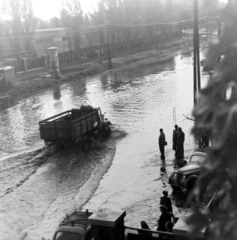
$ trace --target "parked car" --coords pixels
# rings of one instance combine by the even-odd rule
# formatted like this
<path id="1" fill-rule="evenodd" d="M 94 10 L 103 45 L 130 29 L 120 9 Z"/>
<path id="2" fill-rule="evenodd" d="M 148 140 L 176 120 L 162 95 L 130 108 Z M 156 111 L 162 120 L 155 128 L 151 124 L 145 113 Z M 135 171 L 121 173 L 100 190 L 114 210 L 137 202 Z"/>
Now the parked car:
<path id="1" fill-rule="evenodd" d="M 207 154 L 203 152 L 196 152 L 191 155 L 189 162 L 185 166 L 180 168 L 180 169 L 174 171 L 169 177 L 169 183 L 172 187 L 173 189 L 186 190 L 190 191 L 194 187 L 199 175 L 200 175 L 201 166 L 205 159 Z"/>

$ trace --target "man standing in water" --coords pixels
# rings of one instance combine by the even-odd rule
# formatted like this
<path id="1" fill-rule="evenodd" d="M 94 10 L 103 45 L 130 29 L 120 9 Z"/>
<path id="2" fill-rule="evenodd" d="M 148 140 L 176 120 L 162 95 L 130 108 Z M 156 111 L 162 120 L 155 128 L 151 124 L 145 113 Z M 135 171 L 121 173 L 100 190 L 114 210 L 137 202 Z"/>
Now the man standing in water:
<path id="1" fill-rule="evenodd" d="M 162 128 L 161 130 L 160 128 L 160 133 L 158 141 L 160 151 L 161 155 L 161 159 L 164 160 L 165 158 L 165 153 L 164 155 L 166 142 L 165 139 L 165 135 Z"/>
<path id="2" fill-rule="evenodd" d="M 176 155 L 178 159 L 183 159 L 184 157 L 184 146 L 185 136 L 184 132 L 183 132 L 181 127 L 179 127 L 178 130 L 179 130 L 178 132 L 177 147 L 177 155 Z"/>
<path id="3" fill-rule="evenodd" d="M 173 149 L 175 152 L 175 156 L 177 153 L 177 146 L 178 132 L 178 125 L 175 125 L 175 129 L 173 131 Z"/>

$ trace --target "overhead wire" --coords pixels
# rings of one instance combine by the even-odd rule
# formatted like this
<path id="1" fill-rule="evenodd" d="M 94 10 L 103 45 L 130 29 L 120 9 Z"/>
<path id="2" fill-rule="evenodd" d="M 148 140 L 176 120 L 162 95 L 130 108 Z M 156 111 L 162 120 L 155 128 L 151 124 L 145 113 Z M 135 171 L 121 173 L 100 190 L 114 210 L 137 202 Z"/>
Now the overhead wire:
<path id="1" fill-rule="evenodd" d="M 116 43 L 120 42 L 125 41 L 140 40 L 146 37 L 149 38 L 151 37 L 147 36 L 135 36 L 133 37 L 126 37 L 114 40 L 110 40 L 110 44 Z M 107 45 L 108 43 L 107 39 L 106 37 L 104 42 L 100 41 L 95 42 L 91 45 L 87 46 L 88 47 L 94 47 L 100 45 Z M 38 51 L 47 51 L 47 49 L 43 48 L 44 49 L 40 49 L 29 51 L 27 51 L 19 52 L 13 55 L 20 55 L 24 53 L 26 54 L 29 53 L 34 53 Z M 0 50 L 10 50 L 13 48 L 0 48 Z M 167 44 L 168 43 L 159 43 L 159 47 L 160 46 Z M 83 47 L 78 48 L 74 47 L 73 50 L 79 49 L 83 49 Z M 152 37 L 157 37 L 161 36 L 160 33 L 159 35 L 154 36 Z"/>
<path id="2" fill-rule="evenodd" d="M 153 36 L 146 35 L 148 36 L 141 35 L 140 37 L 136 36 L 128 38 L 128 37 L 121 38 L 111 41 L 110 40 L 110 44 L 116 43 L 124 41 L 128 41 L 141 39 L 145 37 L 149 38 Z M 28 54 L 32 53 L 35 54 L 37 52 L 47 51 L 47 49 L 43 48 L 45 49 L 40 49 L 29 51 L 24 51 L 13 54 L 8 54 L 10 55 L 19 56 L 23 54 Z M 86 46 L 89 47 L 94 47 L 100 45 L 107 45 L 108 43 L 108 41 L 103 41 L 105 42 L 100 41 L 96 41 L 98 42 L 94 42 L 92 45 Z M 12 50 L 12 48 L 0 48 L 0 50 Z M 181 25 L 178 29 L 183 29 Z M 73 50 L 77 50 L 78 48 L 75 48 L 74 46 Z M 167 43 L 161 44 L 159 42 L 159 45 L 163 45 Z M 81 49 L 83 49 L 83 47 L 79 48 Z M 70 48 L 69 51 L 71 51 Z M 176 28 L 177 30 L 177 25 Z M 153 37 L 155 37 L 154 35 Z M 156 37 L 158 37 L 157 35 Z M 86 48 L 85 46 L 84 48 Z"/>
<path id="3" fill-rule="evenodd" d="M 95 26 L 90 26 L 81 28 L 83 29 L 78 30 L 70 31 L 65 28 L 60 28 L 65 30 L 66 34 L 79 33 L 89 30 L 94 29 L 98 30 L 98 28 L 114 26 L 127 27 L 146 27 L 148 26 L 171 25 L 187 23 L 191 24 L 193 21 L 193 19 L 189 19 L 185 20 L 173 22 L 163 23 L 146 23 L 148 24 L 143 23 L 139 24 L 140 23 L 134 24 L 115 24 L 109 23 L 111 24 L 106 24 Z M 0 37 L 0 40 L 19 39 L 24 39 L 29 40 L 29 38 L 35 38 L 35 33 L 34 31 L 34 35 L 28 36 L 16 36 Z M 205 19 L 209 20 L 206 22 L 208 22 L 217 18 L 215 17 L 205 16 L 201 18 L 199 18 L 199 21 L 205 20 Z M 52 33 L 52 32 L 49 34 L 39 35 L 39 37 L 48 37 L 51 33 L 51 35 L 58 34 L 56 33 Z M 52 30 L 50 29 L 43 29 L 46 31 Z M 210 18 L 214 18 L 212 19 L 210 21 Z M 57 37 L 56 35 L 55 37 Z"/>

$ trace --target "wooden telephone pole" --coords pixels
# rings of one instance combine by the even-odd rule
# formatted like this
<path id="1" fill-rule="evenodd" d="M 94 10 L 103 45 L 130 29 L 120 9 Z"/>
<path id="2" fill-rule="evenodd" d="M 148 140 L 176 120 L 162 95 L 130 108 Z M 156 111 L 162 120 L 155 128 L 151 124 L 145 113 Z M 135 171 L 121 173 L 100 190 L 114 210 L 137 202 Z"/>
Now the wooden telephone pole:
<path id="1" fill-rule="evenodd" d="M 194 0 L 194 4 L 193 11 L 194 18 L 193 23 L 194 21 L 193 28 L 193 55 L 194 63 L 193 72 L 194 76 L 193 83 L 194 101 L 194 105 L 197 103 L 198 99 L 198 94 L 201 88 L 200 69 L 200 63 L 199 44 L 199 35 L 198 16 L 198 0 Z"/>

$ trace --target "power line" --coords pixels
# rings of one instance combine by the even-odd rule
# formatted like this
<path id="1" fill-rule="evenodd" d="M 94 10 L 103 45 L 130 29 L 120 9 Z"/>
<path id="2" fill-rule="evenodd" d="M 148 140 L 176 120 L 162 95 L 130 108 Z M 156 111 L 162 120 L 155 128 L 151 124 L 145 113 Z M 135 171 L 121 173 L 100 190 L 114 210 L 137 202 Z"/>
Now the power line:
<path id="1" fill-rule="evenodd" d="M 133 37 L 129 37 L 131 38 L 124 37 L 126 38 L 119 39 L 112 41 L 110 41 L 110 44 L 117 43 L 125 41 L 130 41 L 135 40 L 140 41 L 145 37 L 143 36 L 137 36 Z M 92 44 L 92 45 L 80 47 L 81 48 L 75 48 L 72 50 L 68 49 L 68 52 L 78 50 L 82 50 L 86 48 L 95 47 L 99 45 L 106 45 L 109 43 L 107 42 L 96 42 Z M 29 51 L 17 52 L 19 53 L 10 54 L 8 55 L 21 56 L 19 55 L 34 53 L 34 54 L 38 52 L 45 52 L 48 50 L 44 48 L 45 49 L 40 49 Z M 159 43 L 159 46 L 162 46 L 168 44 L 166 43 Z M 155 36 L 158 37 L 162 35 L 160 35 Z M 142 46 L 139 48 L 142 49 Z M 144 44 L 146 44 L 145 42 Z"/>
<path id="2" fill-rule="evenodd" d="M 144 36 L 140 35 L 145 33 L 140 33 L 139 36 L 130 37 L 126 37 L 113 40 L 115 41 L 110 42 L 111 44 L 116 43 L 120 43 L 124 41 L 128 41 L 135 40 L 141 41 L 145 38 L 150 38 L 154 37 L 158 38 L 162 35 L 161 34 L 150 36 Z M 11 56 L 20 56 L 20 55 L 33 53 L 34 54 L 38 52 L 45 52 L 48 50 L 44 48 L 42 49 L 38 49 L 36 50 L 19 52 L 14 54 L 12 53 L 6 53 L 6 55 Z M 80 49 L 91 47 L 94 47 L 100 45 L 107 45 L 108 43 L 104 41 L 99 41 L 95 42 L 92 42 L 94 43 L 88 46 L 81 47 Z M 182 27 L 180 27 L 176 26 L 176 29 L 182 29 Z M 79 49 L 74 47 L 74 50 Z M 1 49 L 4 50 L 6 50 L 6 48 Z M 68 46 L 64 46 L 67 47 L 68 49 Z M 10 48 L 7 49 L 11 50 Z M 160 43 L 159 44 L 160 46 Z M 70 52 L 70 49 L 69 50 Z"/>
<path id="3" fill-rule="evenodd" d="M 174 22 L 162 23 L 157 23 L 139 24 L 140 23 L 134 24 L 105 24 L 96 26 L 92 26 L 84 27 L 83 28 L 79 30 L 69 31 L 65 28 L 64 28 L 66 36 L 68 33 L 69 35 L 75 33 L 86 33 L 86 31 L 90 30 L 98 30 L 98 28 L 102 28 L 108 25 L 109 27 L 113 26 L 126 27 L 138 27 L 157 26 L 163 26 L 181 24 L 187 23 L 192 25 L 193 19 L 189 19 L 187 20 L 178 21 Z M 35 34 L 36 33 L 37 35 L 37 30 L 35 33 L 34 31 L 34 35 L 28 36 L 21 36 L 17 37 L 13 36 L 5 37 L 0 37 L 0 40 L 21 39 L 25 39 L 27 41 L 30 39 L 34 39 L 38 37 Z M 198 19 L 200 20 L 198 21 L 202 21 L 206 19 L 208 20 L 205 22 L 209 22 L 213 20 L 217 20 L 217 17 L 210 16 L 206 16 Z M 51 36 L 55 34 L 56 35 L 56 33 L 50 32 L 52 33 L 38 36 L 40 38 L 46 37 L 57 38 L 57 36 L 53 36 Z M 93 31 L 91 31 L 92 34 Z M 50 30 L 49 28 L 48 31 Z"/>

